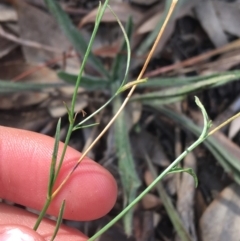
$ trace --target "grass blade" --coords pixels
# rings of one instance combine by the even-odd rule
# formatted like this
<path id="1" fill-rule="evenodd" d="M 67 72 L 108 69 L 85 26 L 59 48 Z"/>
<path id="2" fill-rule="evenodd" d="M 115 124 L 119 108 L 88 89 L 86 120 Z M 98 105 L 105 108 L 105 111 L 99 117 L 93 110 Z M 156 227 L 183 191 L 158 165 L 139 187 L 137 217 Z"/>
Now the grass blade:
<path id="1" fill-rule="evenodd" d="M 115 123 L 114 128 L 115 140 L 118 159 L 118 165 L 124 192 L 124 206 L 125 206 L 132 202 L 135 198 L 137 194 L 137 190 L 141 183 L 137 174 L 131 150 L 129 138 L 128 131 L 126 127 L 126 122 L 124 109 L 120 114 Z M 130 235 L 132 232 L 132 228 L 133 210 L 131 210 L 123 217 L 124 223 L 124 228 L 127 235 Z M 114 110 L 114 114 L 118 110 L 121 104 L 121 99 L 117 96 L 113 104 Z"/>
<path id="2" fill-rule="evenodd" d="M 222 81 L 227 81 L 240 78 L 240 71 L 238 70 L 235 70 L 231 71 L 226 71 L 226 72 L 209 75 L 198 76 L 184 77 L 185 78 L 179 77 L 169 77 L 167 78 L 163 77 L 153 78 L 149 78 L 149 81 L 141 84 L 137 87 L 140 88 L 148 87 L 151 88 L 172 87 L 177 86 L 182 86 L 187 84 L 199 82 L 204 81 L 206 81 L 210 79 L 216 79 L 216 84 L 221 79 L 220 84 L 222 84 L 221 80 Z"/>
<path id="3" fill-rule="evenodd" d="M 55 238 L 57 234 L 59 229 L 62 222 L 64 212 L 65 206 L 65 199 L 62 203 L 59 213 L 57 221 L 53 235 L 50 241 L 53 241 Z"/>
<path id="4" fill-rule="evenodd" d="M 54 147 L 52 157 L 50 171 L 50 175 L 48 185 L 48 198 L 50 199 L 55 180 L 55 174 L 56 164 L 58 153 L 59 144 L 60 140 L 60 133 L 61 123 L 61 119 L 59 119 L 57 125 L 56 129 L 55 138 Z"/>
<path id="5" fill-rule="evenodd" d="M 81 77 L 81 87 L 85 88 L 88 90 L 95 90 L 104 89 L 102 90 L 110 89 L 110 83 L 103 78 L 99 78 L 85 75 Z M 76 75 L 67 73 L 63 71 L 59 71 L 58 73 L 58 77 L 59 77 L 66 82 L 70 84 L 75 85 L 78 76 Z"/>
<path id="6" fill-rule="evenodd" d="M 240 71 L 234 71 L 230 73 L 226 73 L 225 75 L 218 75 L 208 76 L 205 80 L 205 78 L 198 79 L 198 81 L 197 82 L 193 82 L 192 78 L 187 78 L 188 83 L 185 82 L 186 84 L 179 86 L 168 88 L 166 88 L 162 90 L 136 96 L 132 98 L 132 102 L 134 100 L 141 100 L 146 101 L 154 99 L 165 99 L 179 96 L 183 96 L 183 98 L 193 92 L 194 92 L 209 88 L 214 88 L 223 85 L 232 81 L 237 81 L 240 77 Z M 148 83 L 151 83 L 151 79 L 149 79 L 149 81 L 145 83 L 145 87 Z M 196 80 L 196 78 L 193 79 Z"/>
<path id="7" fill-rule="evenodd" d="M 48 88 L 56 88 L 61 87 L 67 85 L 63 83 L 44 83 L 40 84 L 34 83 L 28 83 L 12 82 L 8 80 L 0 80 L 0 93 L 6 94 L 8 93 L 12 93 L 22 91 L 41 91 Z"/>
<path id="8" fill-rule="evenodd" d="M 121 47 L 120 51 L 116 57 L 112 68 L 112 76 L 111 78 L 113 82 L 120 81 L 122 78 L 121 86 L 118 88 L 121 88 L 125 83 L 127 79 L 128 74 L 130 65 L 131 55 L 130 40 L 132 35 L 133 25 L 132 18 L 129 18 L 127 23 L 126 26 L 126 32 L 125 30 L 117 16 L 115 15 L 116 18 L 123 33 L 124 37 L 124 41 Z M 124 54 L 122 53 L 126 53 L 127 51 L 127 56 Z M 125 65 L 125 72 L 123 71 L 124 67 Z"/>

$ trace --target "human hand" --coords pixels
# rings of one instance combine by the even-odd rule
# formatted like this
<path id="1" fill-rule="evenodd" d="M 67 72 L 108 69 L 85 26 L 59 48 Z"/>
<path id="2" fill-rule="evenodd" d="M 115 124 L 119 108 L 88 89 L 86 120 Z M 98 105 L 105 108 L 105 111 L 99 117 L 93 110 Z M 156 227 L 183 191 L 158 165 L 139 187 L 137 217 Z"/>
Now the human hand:
<path id="1" fill-rule="evenodd" d="M 0 197 L 7 200 L 38 210 L 42 208 L 46 198 L 51 159 L 54 143 L 54 139 L 47 136 L 27 131 L 0 126 Z M 88 158 L 84 158 L 81 164 L 74 172 L 68 181 L 53 200 L 47 212 L 49 214 L 57 217 L 62 201 L 66 199 L 66 204 L 63 218 L 74 220 L 85 221 L 99 218 L 107 213 L 113 206 L 116 200 L 117 192 L 116 182 L 110 173 L 98 164 Z M 50 240 L 52 236 L 56 223 L 47 219 L 43 219 L 36 233 L 32 229 L 36 221 L 37 216 L 22 209 L 4 204 L 0 202 L 0 240 L 24 240 L 22 241 L 31 240 Z M 73 167 L 81 154 L 77 151 L 69 147 L 66 153 L 65 157 L 56 186 L 57 187 Z M 58 241 L 80 241 L 87 240 L 87 237 L 79 231 L 62 225 L 55 240 Z M 13 233 L 21 230 L 22 233 L 29 234 L 23 239 L 19 239 L 19 233 L 17 234 L 18 238 L 6 239 L 6 230 L 10 230 Z M 64 145 L 60 142 L 59 149 L 60 155 Z"/>

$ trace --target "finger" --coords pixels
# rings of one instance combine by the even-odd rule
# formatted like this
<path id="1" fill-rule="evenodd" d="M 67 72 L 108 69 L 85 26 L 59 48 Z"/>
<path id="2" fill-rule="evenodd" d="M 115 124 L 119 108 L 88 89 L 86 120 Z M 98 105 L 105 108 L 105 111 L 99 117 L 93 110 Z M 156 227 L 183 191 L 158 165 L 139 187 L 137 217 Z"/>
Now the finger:
<path id="1" fill-rule="evenodd" d="M 46 196 L 49 177 L 50 164 L 54 143 L 54 139 L 47 136 L 27 131 L 4 127 L 0 127 L 0 197 L 32 208 L 38 210 L 42 209 Z M 88 158 L 85 158 L 56 197 L 49 208 L 48 213 L 52 215 L 57 215 L 59 211 L 62 201 L 66 199 L 66 206 L 63 218 L 75 220 L 89 220 L 98 218 L 106 214 L 114 205 L 116 198 L 117 190 L 116 183 L 111 174 L 99 165 Z M 59 177 L 58 184 L 73 167 L 81 154 L 75 150 L 69 147 L 67 150 L 64 162 Z M 60 142 L 59 153 L 61 153 L 64 145 Z"/>
<path id="2" fill-rule="evenodd" d="M 50 240 L 53 234 L 55 229 L 56 223 L 52 221 L 47 219 L 43 219 L 36 233 L 32 230 L 35 223 L 37 216 L 22 209 L 21 209 L 1 203 L 0 204 L 0 240 L 4 240 L 1 235 L 6 227 L 9 229 L 12 228 L 19 229 L 23 232 L 28 234 L 30 236 L 34 237 L 37 241 L 41 241 L 42 239 L 46 240 Z M 61 225 L 56 238 L 53 240 L 58 241 L 86 241 L 87 237 L 79 231 L 71 228 L 64 225 Z M 16 240 L 14 239 L 8 239 L 11 240 Z"/>

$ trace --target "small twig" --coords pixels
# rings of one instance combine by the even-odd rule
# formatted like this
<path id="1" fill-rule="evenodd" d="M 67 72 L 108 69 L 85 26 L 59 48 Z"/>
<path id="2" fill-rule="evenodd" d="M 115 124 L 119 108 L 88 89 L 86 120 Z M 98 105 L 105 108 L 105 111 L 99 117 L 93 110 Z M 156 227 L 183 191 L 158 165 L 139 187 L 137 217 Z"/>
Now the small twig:
<path id="1" fill-rule="evenodd" d="M 209 136 L 213 134 L 224 126 L 226 125 L 235 119 L 240 116 L 240 112 L 238 113 L 227 120 L 218 126 L 208 133 L 208 137 Z"/>
<path id="2" fill-rule="evenodd" d="M 240 41 L 239 39 L 222 47 L 202 54 L 188 59 L 184 61 L 171 65 L 166 66 L 146 73 L 146 76 L 151 77 L 161 74 L 177 69 L 185 67 L 191 66 L 200 62 L 208 59 L 218 54 L 224 53 L 229 51 L 231 50 L 238 49 L 240 45 Z"/>

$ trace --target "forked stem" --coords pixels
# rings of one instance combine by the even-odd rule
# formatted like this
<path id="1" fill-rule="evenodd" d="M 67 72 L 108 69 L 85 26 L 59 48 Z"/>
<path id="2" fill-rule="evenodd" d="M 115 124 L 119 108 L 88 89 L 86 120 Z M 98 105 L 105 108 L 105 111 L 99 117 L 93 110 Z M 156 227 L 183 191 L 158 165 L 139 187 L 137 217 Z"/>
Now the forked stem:
<path id="1" fill-rule="evenodd" d="M 102 131 L 96 138 L 92 143 L 81 156 L 77 163 L 65 178 L 63 181 L 55 191 L 52 195 L 52 198 L 54 198 L 64 185 L 70 177 L 71 175 L 74 171 L 79 165 L 83 159 L 87 154 L 111 126 L 114 122 L 120 113 L 126 105 L 133 93 L 137 85 L 133 85 L 118 111 L 117 112 Z M 137 79 L 137 81 L 141 79 L 142 79 L 144 73 L 156 48 L 158 43 L 162 36 L 167 24 L 169 20 L 178 1 L 179 0 L 172 0 L 172 2 L 167 15 L 156 39 L 150 51 L 142 69 Z"/>
<path id="2" fill-rule="evenodd" d="M 211 125 L 211 123 L 208 119 L 207 113 L 206 112 L 203 106 L 197 97 L 196 98 L 195 96 L 197 105 L 198 105 L 202 112 L 204 120 L 204 126 L 201 134 L 199 138 L 189 147 L 179 156 L 155 179 L 140 195 L 121 212 L 112 220 L 105 226 L 89 239 L 87 240 L 89 241 L 93 241 L 107 230 L 112 226 L 119 220 L 132 208 L 160 181 L 174 168 L 175 168 L 182 159 L 190 152 L 194 149 L 205 140 L 208 136 L 208 132 Z"/>

